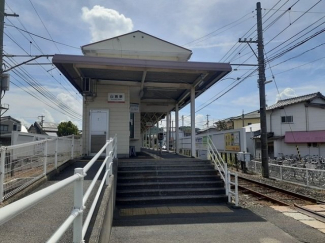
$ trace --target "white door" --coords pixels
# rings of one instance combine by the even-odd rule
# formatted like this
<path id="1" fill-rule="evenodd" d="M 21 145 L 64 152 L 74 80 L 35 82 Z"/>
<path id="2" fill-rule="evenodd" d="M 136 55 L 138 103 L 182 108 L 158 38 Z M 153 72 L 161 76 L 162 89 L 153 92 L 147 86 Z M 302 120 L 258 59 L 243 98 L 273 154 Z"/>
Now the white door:
<path id="1" fill-rule="evenodd" d="M 91 111 L 90 112 L 90 153 L 91 155 L 95 155 L 104 145 L 109 136 L 108 131 L 109 126 L 108 121 L 108 110 L 93 110 Z"/>

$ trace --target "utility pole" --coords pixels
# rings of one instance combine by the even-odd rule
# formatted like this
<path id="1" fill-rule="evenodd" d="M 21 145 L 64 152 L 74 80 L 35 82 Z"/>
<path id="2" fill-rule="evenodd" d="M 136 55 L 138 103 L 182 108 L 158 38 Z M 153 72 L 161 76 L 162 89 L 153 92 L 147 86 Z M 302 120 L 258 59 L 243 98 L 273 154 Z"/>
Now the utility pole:
<path id="1" fill-rule="evenodd" d="M 262 160 L 262 174 L 264 178 L 269 178 L 268 154 L 267 141 L 267 135 L 266 112 L 265 89 L 265 80 L 266 82 L 265 71 L 264 50 L 263 35 L 261 3 L 257 2 L 257 23 L 258 45 L 258 53 L 259 75 L 259 79 L 258 81 L 259 85 L 260 107 L 261 132 L 261 138 Z"/>
<path id="2" fill-rule="evenodd" d="M 184 115 L 182 115 L 182 127 L 184 127 Z"/>
<path id="3" fill-rule="evenodd" d="M 38 118 L 41 118 L 41 120 L 40 124 L 43 128 L 43 124 L 45 116 L 43 114 L 42 116 L 38 116 Z"/>
<path id="4" fill-rule="evenodd" d="M 19 15 L 15 14 L 6 14 L 5 11 L 5 0 L 0 0 L 0 130 L 1 128 L 1 124 L 2 110 L 8 110 L 8 108 L 3 107 L 2 102 L 2 96 L 3 98 L 2 92 L 8 90 L 9 90 L 9 75 L 6 75 L 6 77 L 3 73 L 3 44 L 4 24 L 4 17 L 6 16 L 19 17 Z M 0 131 L 0 135 L 1 137 L 1 132 L 3 131 Z"/>
<path id="5" fill-rule="evenodd" d="M 242 110 L 242 127 L 245 127 L 244 116 L 244 110 Z"/>
<path id="6" fill-rule="evenodd" d="M 261 10 L 261 3 L 258 1 L 256 5 L 257 9 L 257 34 L 258 38 L 256 42 L 251 39 L 249 40 L 244 39 L 244 40 L 239 39 L 239 42 L 247 43 L 254 53 L 258 59 L 259 75 L 258 84 L 259 88 L 260 106 L 260 112 L 261 134 L 261 142 L 262 164 L 262 177 L 269 178 L 268 152 L 267 143 L 267 135 L 266 112 L 265 88 L 266 77 L 265 76 L 264 44 L 263 39 L 262 15 Z M 258 49 L 258 55 L 256 55 L 254 51 L 251 47 L 249 43 L 257 43 Z"/>
<path id="7" fill-rule="evenodd" d="M 206 126 L 207 124 L 207 130 L 209 127 L 209 116 L 211 115 L 206 115 L 207 117 L 207 121 Z"/>

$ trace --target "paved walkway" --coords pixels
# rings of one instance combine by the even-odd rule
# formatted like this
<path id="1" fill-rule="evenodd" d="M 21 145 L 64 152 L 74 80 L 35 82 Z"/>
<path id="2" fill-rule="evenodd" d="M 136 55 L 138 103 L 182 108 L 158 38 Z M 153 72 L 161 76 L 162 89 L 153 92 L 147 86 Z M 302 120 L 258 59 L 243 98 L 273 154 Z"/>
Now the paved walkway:
<path id="1" fill-rule="evenodd" d="M 40 203 L 24 212 L 8 222 L 0 226 L 0 243 L 31 243 L 46 242 L 70 214 L 73 207 L 73 183 L 55 194 L 50 196 Z M 50 180 L 45 183 L 35 191 L 42 189 L 54 184 L 58 181 L 62 180 L 74 174 L 74 168 L 84 167 L 88 161 L 79 161 L 72 164 Z M 84 189 L 86 190 L 90 184 L 92 179 L 100 166 L 100 162 L 96 162 L 87 173 L 84 182 Z M 63 237 L 60 242 L 72 242 L 72 230 L 71 227 Z M 84 215 L 87 215 L 90 205 L 87 203 Z M 90 203 L 94 196 L 94 192 L 88 200 Z"/>
<path id="2" fill-rule="evenodd" d="M 211 243 L 221 242 L 226 243 L 295 243 L 299 242 L 324 243 L 325 235 L 319 231 L 268 207 L 258 207 L 252 210 L 237 208 L 233 208 L 226 205 L 211 205 L 176 207 L 167 206 L 158 208 L 152 207 L 143 207 L 128 209 L 129 208 L 120 209 L 119 213 L 115 215 L 110 243 L 151 243 L 158 242 Z"/>

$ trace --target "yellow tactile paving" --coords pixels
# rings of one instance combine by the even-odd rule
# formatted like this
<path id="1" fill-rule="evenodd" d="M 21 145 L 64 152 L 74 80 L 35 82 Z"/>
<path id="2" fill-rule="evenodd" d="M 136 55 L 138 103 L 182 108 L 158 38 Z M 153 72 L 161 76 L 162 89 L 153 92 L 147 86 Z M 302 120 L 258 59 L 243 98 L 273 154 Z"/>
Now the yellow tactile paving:
<path id="1" fill-rule="evenodd" d="M 171 213 L 183 213 L 184 212 L 182 208 L 180 207 L 168 207 Z"/>
<path id="2" fill-rule="evenodd" d="M 145 208 L 145 211 L 147 215 L 158 214 L 159 213 L 157 209 L 158 208 Z"/>
<path id="3" fill-rule="evenodd" d="M 171 213 L 168 207 L 157 207 L 157 210 L 159 214 L 170 214 Z"/>
<path id="4" fill-rule="evenodd" d="M 197 213 L 208 213 L 208 210 L 202 206 L 196 206 L 198 207 L 193 207 L 193 208 L 196 212 Z"/>
<path id="5" fill-rule="evenodd" d="M 192 208 L 194 207 L 186 206 L 184 208 L 183 206 L 184 213 L 195 213 L 195 210 Z"/>
<path id="6" fill-rule="evenodd" d="M 133 215 L 145 215 L 146 213 L 144 208 L 134 208 L 133 211 Z"/>
<path id="7" fill-rule="evenodd" d="M 201 213 L 216 213 L 233 212 L 232 210 L 225 206 L 175 206 L 173 207 L 158 207 L 136 208 L 132 208 L 120 209 L 120 216 L 128 216 L 145 215 L 166 214 L 180 214 Z"/>

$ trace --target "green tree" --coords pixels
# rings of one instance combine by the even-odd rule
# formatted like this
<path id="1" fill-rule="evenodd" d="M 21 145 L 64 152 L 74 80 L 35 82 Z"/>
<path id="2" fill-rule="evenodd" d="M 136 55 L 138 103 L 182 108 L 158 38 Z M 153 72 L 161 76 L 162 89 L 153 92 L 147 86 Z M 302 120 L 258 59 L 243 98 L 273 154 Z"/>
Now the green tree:
<path id="1" fill-rule="evenodd" d="M 70 121 L 66 122 L 61 122 L 58 126 L 58 130 L 57 135 L 59 136 L 63 136 L 74 135 L 72 134 L 77 135 L 79 134 L 78 127 L 75 125 Z"/>
<path id="2" fill-rule="evenodd" d="M 228 128 L 226 122 L 222 120 L 220 120 L 215 123 L 216 125 L 217 130 L 222 131 L 223 130 L 227 130 Z"/>

